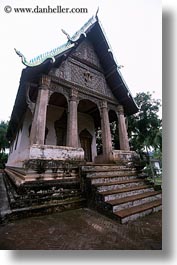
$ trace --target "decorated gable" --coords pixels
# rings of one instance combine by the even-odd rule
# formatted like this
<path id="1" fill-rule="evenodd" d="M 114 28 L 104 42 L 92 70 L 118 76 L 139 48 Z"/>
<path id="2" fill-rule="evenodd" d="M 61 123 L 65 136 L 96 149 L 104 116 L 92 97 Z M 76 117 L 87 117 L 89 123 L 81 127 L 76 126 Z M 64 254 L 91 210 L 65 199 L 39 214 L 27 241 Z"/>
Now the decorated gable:
<path id="1" fill-rule="evenodd" d="M 76 49 L 72 54 L 72 56 L 83 61 L 84 62 L 96 67 L 97 68 L 102 71 L 102 68 L 98 57 L 91 42 L 87 39 L 85 39 Z"/>
<path id="2" fill-rule="evenodd" d="M 62 62 L 62 63 L 58 69 L 52 69 L 51 74 L 63 79 L 67 80 L 73 83 L 83 87 L 84 90 L 91 90 L 96 93 L 107 96 L 112 99 L 116 100 L 114 96 L 105 79 L 104 73 L 98 57 L 91 42 L 86 38 L 70 55 L 66 60 Z"/>

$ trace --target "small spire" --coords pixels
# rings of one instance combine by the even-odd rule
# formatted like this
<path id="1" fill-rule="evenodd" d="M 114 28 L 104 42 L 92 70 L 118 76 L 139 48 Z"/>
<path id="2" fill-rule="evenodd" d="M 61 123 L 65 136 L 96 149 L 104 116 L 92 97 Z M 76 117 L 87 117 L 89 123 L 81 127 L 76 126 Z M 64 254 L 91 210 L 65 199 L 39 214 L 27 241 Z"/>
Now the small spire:
<path id="1" fill-rule="evenodd" d="M 95 16 L 98 20 L 98 18 L 99 6 L 98 6 Z"/>
<path id="2" fill-rule="evenodd" d="M 117 66 L 119 70 L 120 69 L 124 67 L 124 65 L 119 65 Z"/>
<path id="3" fill-rule="evenodd" d="M 65 30 L 61 29 L 62 32 L 66 35 L 68 40 L 71 40 L 70 36 Z"/>

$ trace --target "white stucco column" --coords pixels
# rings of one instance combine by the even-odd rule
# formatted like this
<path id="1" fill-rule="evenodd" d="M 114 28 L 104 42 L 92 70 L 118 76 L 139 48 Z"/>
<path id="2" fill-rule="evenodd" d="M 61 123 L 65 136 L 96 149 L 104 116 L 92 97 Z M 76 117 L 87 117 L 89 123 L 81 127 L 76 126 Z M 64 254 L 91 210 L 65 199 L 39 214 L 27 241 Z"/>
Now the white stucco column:
<path id="1" fill-rule="evenodd" d="M 39 88 L 38 93 L 37 99 L 36 101 L 34 114 L 32 122 L 30 137 L 30 141 L 31 145 L 34 144 L 39 144 L 43 145 L 44 143 L 45 136 L 46 116 L 48 102 L 49 94 L 49 89 L 51 78 L 48 76 L 43 75 L 40 80 Z"/>
<path id="2" fill-rule="evenodd" d="M 129 151 L 130 150 L 128 138 L 127 130 L 124 114 L 124 110 L 122 105 L 119 105 L 117 108 L 118 121 L 119 123 L 118 122 L 119 131 L 119 135 L 120 149 L 123 150 Z"/>
<path id="3" fill-rule="evenodd" d="M 67 138 L 66 145 L 72 147 L 78 147 L 78 121 L 77 104 L 77 97 L 78 93 L 76 90 L 72 89 L 69 101 L 68 108 L 67 126 Z"/>
<path id="4" fill-rule="evenodd" d="M 101 122 L 102 138 L 103 152 L 104 160 L 107 161 L 111 161 L 112 159 L 112 144 L 111 135 L 109 119 L 108 113 L 107 102 L 105 101 L 103 101 L 101 105 Z"/>

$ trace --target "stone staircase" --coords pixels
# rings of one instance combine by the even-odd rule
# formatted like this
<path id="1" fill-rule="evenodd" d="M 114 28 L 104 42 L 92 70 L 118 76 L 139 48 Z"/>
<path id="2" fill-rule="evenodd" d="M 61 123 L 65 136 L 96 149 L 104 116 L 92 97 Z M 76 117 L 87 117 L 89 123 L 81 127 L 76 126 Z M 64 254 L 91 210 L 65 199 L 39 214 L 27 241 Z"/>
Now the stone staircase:
<path id="1" fill-rule="evenodd" d="M 162 198 L 161 191 L 155 191 L 153 186 L 140 176 L 135 168 L 129 166 L 121 165 L 109 165 L 102 164 L 104 165 L 88 165 L 82 166 L 82 170 L 85 181 L 85 191 L 89 207 L 93 207 L 111 217 L 118 219 L 121 223 L 125 223 L 131 220 L 133 220 L 151 213 L 160 210 L 162 206 Z"/>
<path id="2" fill-rule="evenodd" d="M 13 182 L 13 180 L 17 174 L 19 178 L 23 178 L 22 174 L 12 169 L 10 170 L 8 169 L 4 175 L 3 178 L 5 185 L 8 199 L 10 207 L 10 211 L 7 217 L 9 219 L 15 219 L 21 217 L 25 217 L 29 216 L 62 211 L 72 209 L 83 207 L 86 205 L 86 201 L 81 190 L 80 181 L 79 175 L 75 174 L 75 176 L 70 175 L 66 176 L 58 176 L 55 178 L 49 180 L 45 180 L 40 179 L 35 181 L 28 181 L 18 186 Z"/>

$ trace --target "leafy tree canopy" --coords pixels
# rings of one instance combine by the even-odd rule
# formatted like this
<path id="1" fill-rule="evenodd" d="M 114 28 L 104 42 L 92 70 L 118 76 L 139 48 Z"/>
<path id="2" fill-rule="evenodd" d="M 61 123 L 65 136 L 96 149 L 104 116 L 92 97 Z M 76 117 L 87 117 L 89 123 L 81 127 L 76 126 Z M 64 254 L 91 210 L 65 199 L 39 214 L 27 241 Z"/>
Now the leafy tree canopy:
<path id="1" fill-rule="evenodd" d="M 10 147 L 9 146 L 8 139 L 7 141 L 6 135 L 8 126 L 8 122 L 2 121 L 0 123 L 0 152 L 4 152 L 6 148 Z"/>
<path id="2" fill-rule="evenodd" d="M 8 126 L 8 122 L 2 121 L 0 123 L 0 169 L 3 168 L 4 168 L 6 161 L 7 163 L 7 159 L 8 155 L 5 153 L 5 149 L 9 147 L 9 143 L 6 137 L 7 130 Z"/>
<path id="3" fill-rule="evenodd" d="M 159 117 L 158 113 L 161 105 L 161 101 L 158 99 L 153 99 L 151 94 L 149 92 L 145 93 L 146 92 L 140 92 L 142 93 L 137 93 L 135 100 L 139 108 L 139 112 L 132 116 L 128 117 L 128 133 L 130 140 L 130 144 L 131 148 L 141 154 L 144 150 L 145 151 L 147 152 L 151 150 L 162 152 L 162 121 Z"/>

